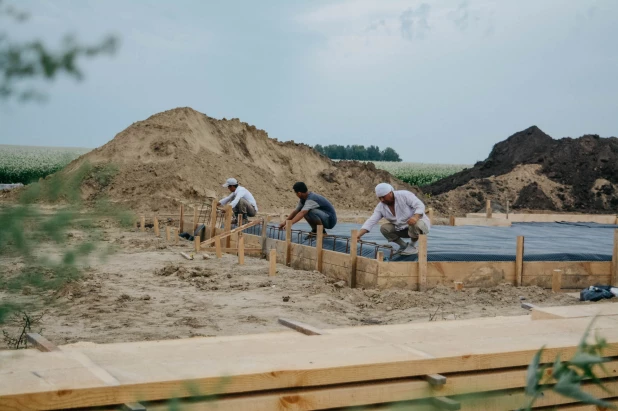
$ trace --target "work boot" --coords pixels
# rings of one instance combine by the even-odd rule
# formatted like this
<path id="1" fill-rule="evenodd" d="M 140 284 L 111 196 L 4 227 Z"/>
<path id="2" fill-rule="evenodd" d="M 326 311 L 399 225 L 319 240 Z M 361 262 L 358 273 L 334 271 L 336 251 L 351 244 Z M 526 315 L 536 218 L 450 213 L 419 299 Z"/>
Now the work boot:
<path id="1" fill-rule="evenodd" d="M 415 245 L 409 244 L 406 248 L 400 251 L 399 250 L 399 254 L 404 255 L 411 255 L 416 254 L 418 253 L 418 249 L 414 246 Z"/>

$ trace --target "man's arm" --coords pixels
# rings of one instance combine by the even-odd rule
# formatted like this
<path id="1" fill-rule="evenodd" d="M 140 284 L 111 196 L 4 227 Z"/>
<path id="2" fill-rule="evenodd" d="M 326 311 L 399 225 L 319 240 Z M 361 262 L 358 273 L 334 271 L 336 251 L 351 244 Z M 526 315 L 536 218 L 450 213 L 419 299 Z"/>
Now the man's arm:
<path id="1" fill-rule="evenodd" d="M 233 197 L 234 195 L 234 193 L 231 193 L 231 194 L 219 201 L 217 204 L 219 206 L 227 204 Z"/>
<path id="2" fill-rule="evenodd" d="M 289 214 L 287 219 L 281 222 L 279 226 L 279 229 L 282 229 L 286 224 L 288 220 L 293 220 L 296 215 L 299 214 L 299 210 L 297 209 L 295 209 Z M 294 224 L 294 222 L 291 223 Z M 305 213 L 306 215 L 306 212 Z M 303 215 L 304 217 L 304 214 Z"/>
<path id="3" fill-rule="evenodd" d="M 247 190 L 242 187 L 237 187 L 237 188 L 233 194 L 234 195 L 235 195 L 234 199 L 231 204 L 232 208 L 235 208 L 240 200 L 242 199 L 244 195 Z"/>
<path id="4" fill-rule="evenodd" d="M 359 232 L 359 237 L 357 238 L 360 238 L 371 230 L 380 220 L 383 216 L 380 210 L 379 209 L 379 205 L 375 208 L 374 212 L 370 218 L 366 220 L 366 221 Z"/>
<path id="5" fill-rule="evenodd" d="M 410 192 L 405 193 L 406 204 L 414 210 L 414 214 L 407 222 L 408 225 L 415 225 L 422 217 L 425 211 L 425 206 L 421 200 L 417 196 Z"/>

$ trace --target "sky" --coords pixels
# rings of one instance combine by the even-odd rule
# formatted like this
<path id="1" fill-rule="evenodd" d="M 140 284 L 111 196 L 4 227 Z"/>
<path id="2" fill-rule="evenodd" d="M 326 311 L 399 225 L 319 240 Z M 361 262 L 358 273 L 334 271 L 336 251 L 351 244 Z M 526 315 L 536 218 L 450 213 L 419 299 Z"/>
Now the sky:
<path id="1" fill-rule="evenodd" d="M 0 101 L 0 144 L 85 147 L 100 147 L 134 122 L 171 108 L 188 106 L 215 118 L 236 118 L 267 131 L 270 137 L 309 144 L 357 144 L 393 147 L 406 162 L 471 164 L 486 158 L 494 144 L 534 124 L 556 139 L 597 133 L 603 137 L 618 136 L 618 0 L 406 0 L 276 1 L 132 0 L 54 0 L 4 0 L 32 14 L 28 22 L 2 25 L 13 41 L 42 39 L 51 47 L 57 47 L 65 34 L 74 34 L 83 44 L 95 43 L 110 33 L 120 38 L 120 47 L 112 58 L 105 56 L 82 62 L 85 79 L 79 82 L 69 78 L 36 84 L 49 96 L 45 103 Z"/>

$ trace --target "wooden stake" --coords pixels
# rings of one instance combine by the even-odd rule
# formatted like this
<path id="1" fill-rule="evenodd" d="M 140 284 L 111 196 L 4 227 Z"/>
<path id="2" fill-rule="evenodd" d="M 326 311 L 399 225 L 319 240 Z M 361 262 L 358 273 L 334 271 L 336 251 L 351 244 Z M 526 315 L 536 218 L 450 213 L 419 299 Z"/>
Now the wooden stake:
<path id="1" fill-rule="evenodd" d="M 179 228 L 178 226 L 179 233 L 185 232 L 184 231 L 184 206 L 182 203 L 180 206 L 180 213 Z"/>
<path id="2" fill-rule="evenodd" d="M 486 217 L 488 218 L 492 218 L 492 211 L 491 204 L 491 200 L 486 200 Z"/>
<path id="3" fill-rule="evenodd" d="M 291 233 L 292 225 L 292 221 L 290 220 L 286 220 L 286 227 L 285 248 L 285 264 L 288 266 L 292 265 L 291 264 L 291 249 L 292 231 Z"/>
<path id="4" fill-rule="evenodd" d="M 451 226 L 455 226 L 455 216 L 451 215 L 449 218 L 449 225 Z"/>
<path id="5" fill-rule="evenodd" d="M 464 286 L 463 282 L 457 282 L 453 283 L 455 284 L 455 290 L 458 291 L 462 291 L 464 287 Z"/>
<path id="6" fill-rule="evenodd" d="M 198 211 L 197 206 L 194 207 L 193 224 L 193 233 L 194 233 L 197 227 L 198 223 Z"/>
<path id="7" fill-rule="evenodd" d="M 221 241 L 223 240 L 218 239 L 215 241 L 216 257 L 218 258 L 222 258 Z"/>
<path id="8" fill-rule="evenodd" d="M 614 230 L 614 251 L 612 254 L 612 258 L 611 279 L 611 284 L 615 287 L 618 283 L 618 230 Z"/>
<path id="9" fill-rule="evenodd" d="M 433 224 L 434 218 L 434 212 L 433 208 L 428 208 L 427 213 L 427 215 L 430 221 L 430 224 Z"/>
<path id="10" fill-rule="evenodd" d="M 213 200 L 211 207 L 210 224 L 210 238 L 214 237 L 216 234 L 217 209 L 217 205 L 218 201 L 217 200 Z"/>
<path id="11" fill-rule="evenodd" d="M 154 220 L 154 232 L 156 237 L 159 237 L 160 235 L 159 224 L 158 219 L 155 215 Z"/>
<path id="12" fill-rule="evenodd" d="M 141 222 L 140 220 L 141 225 L 140 226 L 140 230 L 141 232 L 145 232 L 145 216 L 142 215 L 141 218 Z"/>
<path id="13" fill-rule="evenodd" d="M 419 291 L 425 291 L 427 288 L 427 235 L 420 235 L 419 237 L 418 261 L 419 285 Z"/>
<path id="14" fill-rule="evenodd" d="M 174 242 L 176 245 L 179 244 L 179 237 L 178 233 L 174 230 L 173 229 L 173 234 L 175 239 Z"/>
<path id="15" fill-rule="evenodd" d="M 269 276 L 275 276 L 277 271 L 276 268 L 277 252 L 274 248 L 270 250 L 270 255 L 269 260 L 270 258 L 269 265 Z"/>
<path id="16" fill-rule="evenodd" d="M 224 231 L 226 232 L 230 232 L 232 223 L 231 223 L 233 211 L 231 205 L 227 205 L 225 208 L 225 220 Z M 226 238 L 225 248 L 230 248 L 231 242 L 231 235 Z"/>
<path id="17" fill-rule="evenodd" d="M 171 227 L 169 226 L 167 226 L 165 227 L 166 231 L 166 241 L 169 242 L 171 241 Z"/>
<path id="18" fill-rule="evenodd" d="M 317 229 L 316 252 L 316 270 L 322 274 L 323 268 L 323 240 L 324 236 L 323 231 L 323 225 L 317 225 Z"/>
<path id="19" fill-rule="evenodd" d="M 377 264 L 377 272 L 376 274 L 378 278 L 379 278 L 381 274 L 382 264 L 384 260 L 384 252 L 382 251 L 378 251 L 376 256 Z"/>
<path id="20" fill-rule="evenodd" d="M 556 293 L 561 291 L 561 289 L 562 271 L 563 270 L 557 269 L 552 271 L 552 291 Z"/>
<path id="21" fill-rule="evenodd" d="M 266 251 L 267 241 L 267 236 L 268 224 L 270 221 L 272 217 L 269 215 L 267 215 L 264 220 L 262 224 L 261 231 L 261 242 L 262 254 L 263 258 L 267 257 Z"/>
<path id="22" fill-rule="evenodd" d="M 507 198 L 506 203 L 506 217 L 508 220 L 509 212 L 509 201 Z"/>
<path id="23" fill-rule="evenodd" d="M 350 278 L 349 282 L 350 288 L 356 288 L 356 284 L 357 280 L 356 276 L 357 264 L 357 252 L 358 234 L 358 230 L 351 230 L 350 251 Z"/>
<path id="24" fill-rule="evenodd" d="M 194 237 L 195 251 L 198 252 L 200 251 L 200 237 L 199 235 Z"/>
<path id="25" fill-rule="evenodd" d="M 237 244 L 238 248 L 238 264 L 240 265 L 244 265 L 244 237 L 242 232 L 238 232 L 238 240 Z"/>
<path id="26" fill-rule="evenodd" d="M 523 268 L 524 246 L 524 236 L 518 236 L 517 239 L 515 269 L 515 284 L 518 288 L 523 285 Z"/>

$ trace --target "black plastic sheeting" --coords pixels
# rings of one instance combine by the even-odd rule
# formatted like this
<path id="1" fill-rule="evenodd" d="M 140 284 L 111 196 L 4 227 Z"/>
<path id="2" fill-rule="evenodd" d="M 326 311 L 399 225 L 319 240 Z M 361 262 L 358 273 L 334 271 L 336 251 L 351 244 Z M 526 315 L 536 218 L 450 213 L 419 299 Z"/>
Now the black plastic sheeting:
<path id="1" fill-rule="evenodd" d="M 607 225 L 591 223 L 578 223 L 557 222 L 553 223 L 513 223 L 512 227 L 454 226 L 433 226 L 428 236 L 428 261 L 515 261 L 517 236 L 525 236 L 524 261 L 611 261 L 612 257 L 614 230 L 618 229 L 618 225 Z M 341 223 L 331 230 L 327 230 L 329 234 L 349 237 L 352 229 L 361 229 L 359 224 Z M 377 226 L 363 237 L 363 240 L 387 245 Z M 363 245 L 362 253 L 359 245 L 357 254 L 370 258 L 375 258 L 376 252 L 375 247 Z M 347 253 L 347 242 L 343 239 L 336 239 L 334 246 L 335 251 Z M 292 242 L 310 246 L 304 235 L 299 239 L 298 233 L 293 233 Z M 417 261 L 417 255 L 410 256 L 396 256 L 390 261 Z M 333 250 L 333 238 L 326 236 L 323 245 L 324 250 Z M 299 223 L 293 226 L 294 230 L 311 230 L 307 224 Z M 261 227 L 256 226 L 246 230 L 247 233 L 260 235 Z M 279 239 L 285 240 L 285 231 L 279 233 Z M 277 238 L 277 234 L 274 230 L 269 237 Z M 389 257 L 390 252 L 385 252 L 385 260 Z M 310 243 L 315 247 L 315 239 Z"/>

